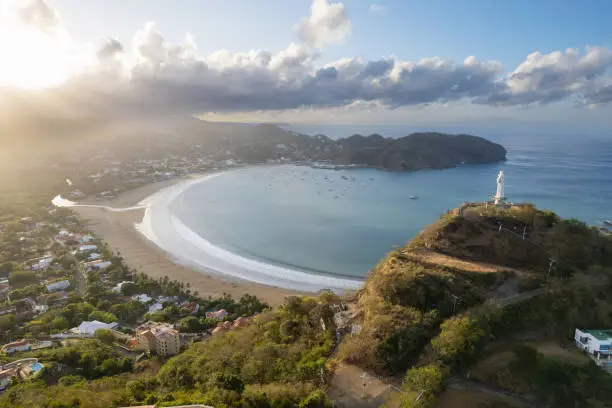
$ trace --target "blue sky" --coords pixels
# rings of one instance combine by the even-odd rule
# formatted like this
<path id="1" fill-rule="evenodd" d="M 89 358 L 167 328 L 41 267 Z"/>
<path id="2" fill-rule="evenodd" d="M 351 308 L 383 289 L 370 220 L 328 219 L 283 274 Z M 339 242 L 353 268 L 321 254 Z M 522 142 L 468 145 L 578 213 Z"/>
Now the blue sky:
<path id="1" fill-rule="evenodd" d="M 453 0 L 391 1 L 343 0 L 353 25 L 352 34 L 343 45 L 325 50 L 324 61 L 350 56 L 361 56 L 369 60 L 394 55 L 410 60 L 433 56 L 438 56 L 459 61 L 470 55 L 502 62 L 507 69 L 514 68 L 530 53 L 538 50 L 545 53 L 568 48 L 582 48 L 588 45 L 610 46 L 612 41 L 609 19 L 612 14 L 612 1 L 496 0 Z M 311 2 L 306 0 L 174 0 L 56 0 L 54 3 L 60 11 L 65 24 L 76 37 L 95 42 L 110 35 L 115 36 L 123 42 L 129 42 L 137 29 L 147 21 L 155 21 L 169 40 L 179 40 L 187 31 L 195 35 L 202 53 L 207 54 L 222 48 L 236 52 L 254 49 L 280 50 L 296 39 L 292 29 L 294 24 L 308 14 Z M 375 12 L 369 11 L 372 4 L 380 5 L 385 10 Z"/>
<path id="2" fill-rule="evenodd" d="M 70 39 L 58 50 L 76 49 L 88 43 L 89 51 L 57 59 L 45 51 L 45 60 L 26 58 L 3 70 L 18 83 L 31 83 L 25 75 L 28 65 L 36 76 L 38 64 L 56 68 L 57 75 L 37 82 L 55 84 L 49 91 L 56 99 L 71 92 L 93 91 L 80 98 L 111 110 L 121 101 L 132 105 L 118 108 L 193 114 L 212 120 L 263 121 L 344 124 L 487 124 L 514 123 L 603 127 L 612 125 L 612 34 L 607 20 L 612 13 L 611 1 L 441 0 L 113 0 L 0 0 L 19 2 L 16 19 L 43 32 L 53 41 Z M 94 61 L 96 66 L 87 65 L 85 76 L 70 64 L 75 60 Z M 17 43 L 9 30 L 6 44 Z M 8 54 L 2 47 L 2 30 L 0 26 L 0 53 Z M 15 59 L 25 57 L 18 49 Z M 196 38 L 185 40 L 186 32 Z M 70 65 L 69 75 L 61 70 Z"/>

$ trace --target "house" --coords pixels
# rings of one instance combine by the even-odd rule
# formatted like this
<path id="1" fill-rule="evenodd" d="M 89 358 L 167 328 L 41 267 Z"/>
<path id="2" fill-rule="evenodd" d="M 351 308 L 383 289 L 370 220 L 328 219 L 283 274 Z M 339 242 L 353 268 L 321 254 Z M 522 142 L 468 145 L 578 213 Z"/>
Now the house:
<path id="1" fill-rule="evenodd" d="M 148 351 L 153 351 L 162 356 L 174 355 L 180 353 L 180 339 L 179 332 L 173 328 L 171 324 L 154 322 L 149 321 L 139 326 L 135 329 L 136 335 L 136 347 Z"/>
<path id="2" fill-rule="evenodd" d="M 229 313 L 226 310 L 222 309 L 217 311 L 211 312 L 206 312 L 206 318 L 212 319 L 216 319 L 220 321 L 224 319 Z"/>
<path id="3" fill-rule="evenodd" d="M 96 249 L 97 249 L 97 245 L 80 245 L 77 251 L 82 253 L 92 251 Z"/>
<path id="4" fill-rule="evenodd" d="M 139 294 L 131 297 L 132 300 L 136 300 L 142 303 L 147 303 L 153 300 L 153 298 L 146 294 Z"/>
<path id="5" fill-rule="evenodd" d="M 79 243 L 84 244 L 85 244 L 92 241 L 93 239 L 94 238 L 90 235 L 84 235 L 79 239 Z"/>
<path id="6" fill-rule="evenodd" d="M 226 322 L 222 322 L 218 323 L 217 327 L 212 331 L 212 335 L 215 335 L 227 332 L 227 331 L 231 330 L 232 326 L 232 322 L 228 321 L 224 321 Z"/>
<path id="7" fill-rule="evenodd" d="M 93 252 L 89 254 L 88 259 L 91 260 L 95 260 L 99 259 L 101 255 L 99 253 Z"/>
<path id="8" fill-rule="evenodd" d="M 157 299 L 158 302 L 163 304 L 164 303 L 170 303 L 174 304 L 178 301 L 178 297 L 176 296 L 159 296 Z"/>
<path id="9" fill-rule="evenodd" d="M 31 268 L 33 271 L 46 270 L 52 262 L 54 258 L 55 257 L 49 256 L 40 259 L 31 265 Z"/>
<path id="10" fill-rule="evenodd" d="M 155 303 L 149 306 L 148 311 L 148 313 L 153 313 L 159 311 L 160 311 L 164 308 L 163 307 L 162 303 L 158 302 Z"/>
<path id="11" fill-rule="evenodd" d="M 29 351 L 31 347 L 30 343 L 26 340 L 22 339 L 22 340 L 10 343 L 3 345 L 1 349 L 4 353 L 9 354 L 10 354 L 21 351 Z"/>
<path id="12" fill-rule="evenodd" d="M 110 261 L 104 261 L 100 259 L 89 262 L 87 262 L 83 263 L 83 267 L 84 267 L 88 270 L 94 270 L 92 269 L 102 270 L 106 268 L 112 264 Z"/>
<path id="13" fill-rule="evenodd" d="M 198 304 L 194 302 L 185 302 L 179 307 L 189 310 L 190 314 L 194 315 L 197 314 L 197 313 L 199 309 L 199 304 Z"/>
<path id="14" fill-rule="evenodd" d="M 243 317 L 245 316 L 237 318 L 234 322 L 233 325 L 234 328 L 243 327 L 248 325 L 252 319 L 252 317 Z"/>
<path id="15" fill-rule="evenodd" d="M 113 329 L 118 326 L 118 322 L 109 323 L 105 323 L 96 320 L 92 321 L 84 321 L 77 327 L 70 330 L 74 333 L 88 335 L 94 335 L 97 330 L 104 329 Z"/>
<path id="16" fill-rule="evenodd" d="M 36 303 L 38 304 L 55 305 L 62 304 L 66 303 L 69 299 L 68 293 L 64 291 L 57 291 L 57 292 L 46 294 L 40 295 L 36 297 Z"/>
<path id="17" fill-rule="evenodd" d="M 7 297 L 7 296 L 10 291 L 10 287 L 8 284 L 0 283 L 0 300 L 1 300 Z"/>
<path id="18" fill-rule="evenodd" d="M 121 290 L 123 285 L 127 283 L 134 283 L 130 281 L 123 281 L 119 283 L 114 287 L 113 286 L 112 290 L 114 293 L 121 294 Z"/>
<path id="19" fill-rule="evenodd" d="M 11 381 L 13 377 L 17 377 L 18 373 L 18 368 L 16 367 L 11 367 L 10 369 L 4 370 L 0 370 L 0 391 L 4 391 L 9 386 Z"/>
<path id="20" fill-rule="evenodd" d="M 66 279 L 65 280 L 61 280 L 50 283 L 48 283 L 45 285 L 48 291 L 48 292 L 52 292 L 59 291 L 67 289 L 70 285 L 70 281 Z"/>
<path id="21" fill-rule="evenodd" d="M 36 314 L 40 314 L 45 313 L 49 310 L 49 306 L 45 304 L 36 304 L 35 306 L 34 304 L 33 310 Z"/>

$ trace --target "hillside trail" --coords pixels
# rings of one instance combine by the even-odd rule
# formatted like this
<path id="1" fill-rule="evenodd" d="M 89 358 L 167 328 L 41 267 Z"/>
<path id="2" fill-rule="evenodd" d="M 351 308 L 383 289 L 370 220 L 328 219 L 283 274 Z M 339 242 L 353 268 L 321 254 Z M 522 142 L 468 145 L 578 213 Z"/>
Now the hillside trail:
<path id="1" fill-rule="evenodd" d="M 339 363 L 335 370 L 328 392 L 329 397 L 335 401 L 337 408 L 377 408 L 387 401 L 392 394 L 402 394 L 401 379 L 393 378 L 384 379 L 366 371 L 357 366 L 344 363 Z M 485 273 L 493 273 L 498 272 L 502 269 L 511 270 L 498 265 L 461 259 L 431 251 L 420 251 L 417 256 L 426 262 L 435 263 L 463 270 Z M 491 304 L 496 304 L 503 307 L 527 300 L 541 293 L 546 288 L 541 288 L 518 294 L 516 280 L 507 283 L 508 290 L 492 292 L 486 303 Z M 467 389 L 472 382 L 460 382 L 461 386 Z M 480 384 L 475 390 L 483 391 L 486 386 Z M 336 349 L 330 358 L 334 358 L 336 354 Z M 512 396 L 506 396 L 506 392 L 505 397 L 508 401 Z M 518 273 L 525 272 L 520 270 L 513 270 Z M 530 407 L 530 405 L 521 404 L 520 406 Z M 493 391 L 489 387 L 490 395 Z M 503 392 L 503 390 L 498 390 L 494 392 Z"/>
<path id="2" fill-rule="evenodd" d="M 541 405 L 530 399 L 511 393 L 500 388 L 476 381 L 464 379 L 454 378 L 447 383 L 447 387 L 453 389 L 478 391 L 500 399 L 514 406 L 529 408 L 540 408 Z"/>

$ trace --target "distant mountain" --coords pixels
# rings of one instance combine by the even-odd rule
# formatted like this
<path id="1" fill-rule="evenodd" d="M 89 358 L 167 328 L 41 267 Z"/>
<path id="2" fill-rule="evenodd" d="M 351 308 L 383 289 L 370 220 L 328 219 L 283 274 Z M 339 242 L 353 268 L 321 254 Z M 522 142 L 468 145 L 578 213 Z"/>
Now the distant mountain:
<path id="1" fill-rule="evenodd" d="M 345 139 L 340 139 L 336 142 L 341 148 L 341 152 L 332 160 L 336 163 L 345 164 L 355 164 L 395 171 L 405 171 L 432 168 L 436 169 L 453 167 L 462 164 L 474 164 L 504 161 L 506 157 L 506 149 L 502 146 L 480 137 L 469 135 L 453 135 L 438 133 L 415 133 L 398 139 L 385 138 L 378 134 L 368 136 L 354 135 Z"/>
<path id="2" fill-rule="evenodd" d="M 275 124 L 246 125 L 242 124 L 209 122 L 186 116 L 153 117 L 149 116 L 135 117 L 106 116 L 94 117 L 58 117 L 49 112 L 42 114 L 33 111 L 30 117 L 22 111 L 20 115 L 0 115 L 0 139 L 5 157 L 13 160 L 20 157 L 40 161 L 61 159 L 68 155 L 77 158 L 88 158 L 102 151 L 111 151 L 117 155 L 117 160 L 126 160 L 170 154 L 186 155 L 196 150 L 211 157 L 220 159 L 233 158 L 246 163 L 256 163 L 282 158 L 294 161 L 324 161 L 334 164 L 345 165 L 349 164 L 376 168 L 393 171 L 409 171 L 430 168 L 448 168 L 462 164 L 485 163 L 505 160 L 506 150 L 502 146 L 476 136 L 435 133 L 417 133 L 397 139 L 386 138 L 376 133 L 368 136 L 354 135 L 344 139 L 333 140 L 323 135 L 310 136 L 286 130 Z"/>

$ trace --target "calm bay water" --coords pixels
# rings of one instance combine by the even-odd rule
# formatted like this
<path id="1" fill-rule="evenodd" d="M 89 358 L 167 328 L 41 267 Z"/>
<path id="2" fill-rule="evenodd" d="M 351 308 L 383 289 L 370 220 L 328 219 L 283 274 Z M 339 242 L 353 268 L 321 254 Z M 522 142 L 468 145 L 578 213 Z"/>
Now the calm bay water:
<path id="1" fill-rule="evenodd" d="M 508 150 L 508 161 L 504 163 L 408 173 L 391 173 L 368 169 L 335 171 L 293 166 L 264 166 L 235 170 L 193 187 L 182 194 L 171 206 L 171 211 L 195 232 L 216 245 L 250 258 L 320 273 L 361 277 L 382 257 L 396 245 L 402 245 L 448 209 L 456 207 L 464 201 L 482 201 L 495 192 L 497 171 L 503 168 L 506 180 L 506 194 L 512 202 L 530 201 L 540 208 L 550 209 L 565 217 L 578 218 L 590 224 L 606 219 L 612 219 L 612 140 L 604 138 L 578 136 L 562 138 L 549 136 L 495 136 L 489 138 L 503 144 Z M 411 200 L 410 195 L 416 195 L 419 199 Z"/>

